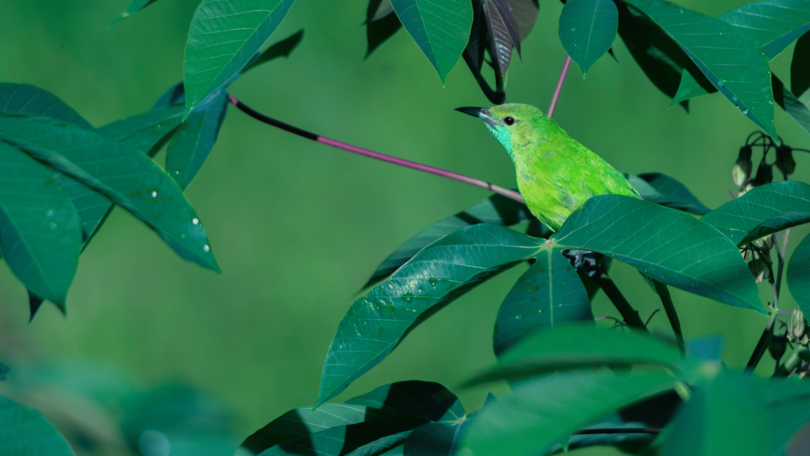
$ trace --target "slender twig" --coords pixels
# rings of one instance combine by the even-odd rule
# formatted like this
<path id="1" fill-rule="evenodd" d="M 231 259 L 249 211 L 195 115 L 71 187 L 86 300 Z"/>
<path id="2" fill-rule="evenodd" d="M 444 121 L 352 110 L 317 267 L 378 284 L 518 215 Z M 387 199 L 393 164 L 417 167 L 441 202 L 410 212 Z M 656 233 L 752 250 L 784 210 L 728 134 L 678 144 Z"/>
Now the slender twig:
<path id="1" fill-rule="evenodd" d="M 746 367 L 745 371 L 753 371 L 756 367 L 772 341 L 773 337 L 773 328 L 776 318 L 779 314 L 777 307 L 774 307 L 770 316 L 769 320 L 753 353 Z"/>
<path id="2" fill-rule="evenodd" d="M 255 119 L 299 136 L 349 152 L 401 166 L 432 174 L 451 179 L 491 191 L 524 204 L 522 196 L 517 192 L 482 180 L 438 168 L 376 152 L 324 137 L 274 119 L 258 112 L 249 107 L 232 95 L 229 95 L 229 101 L 236 107 Z"/>
<path id="3" fill-rule="evenodd" d="M 658 434 L 663 430 L 660 428 L 605 428 L 601 429 L 587 429 L 575 432 L 574 435 L 606 434 Z"/>
<path id="4" fill-rule="evenodd" d="M 571 57 L 567 56 L 562 70 L 554 93 L 548 110 L 547 115 L 550 119 L 553 116 L 565 79 L 571 63 Z"/>
<path id="5" fill-rule="evenodd" d="M 673 331 L 675 333 L 677 344 L 682 355 L 685 355 L 685 345 L 681 327 L 679 320 L 674 304 L 667 286 L 657 280 L 652 279 L 655 289 L 661 300 Z"/>
<path id="6" fill-rule="evenodd" d="M 597 281 L 602 289 L 613 303 L 616 308 L 622 316 L 625 322 L 630 326 L 644 331 L 648 331 L 644 323 L 641 319 L 638 313 L 629 303 L 619 290 L 611 279 L 603 274 Z"/>

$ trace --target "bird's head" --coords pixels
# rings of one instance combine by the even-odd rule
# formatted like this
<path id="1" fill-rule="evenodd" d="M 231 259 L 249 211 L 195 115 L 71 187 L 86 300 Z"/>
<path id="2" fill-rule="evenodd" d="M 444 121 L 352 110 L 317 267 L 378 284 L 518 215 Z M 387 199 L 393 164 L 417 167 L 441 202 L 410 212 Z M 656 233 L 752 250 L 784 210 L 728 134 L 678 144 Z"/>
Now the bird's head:
<path id="1" fill-rule="evenodd" d="M 539 109 L 533 106 L 524 104 L 504 104 L 488 108 L 479 108 L 471 107 L 457 108 L 456 110 L 483 120 L 486 126 L 506 150 L 514 162 L 515 146 L 526 145 L 536 142 L 541 131 L 540 127 L 547 118 Z"/>

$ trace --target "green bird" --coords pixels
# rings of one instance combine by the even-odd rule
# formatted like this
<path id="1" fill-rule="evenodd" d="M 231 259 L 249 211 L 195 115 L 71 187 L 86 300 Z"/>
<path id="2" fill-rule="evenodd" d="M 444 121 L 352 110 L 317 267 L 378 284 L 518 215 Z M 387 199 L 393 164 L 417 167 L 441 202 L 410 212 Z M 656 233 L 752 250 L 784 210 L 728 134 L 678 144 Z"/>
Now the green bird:
<path id="1" fill-rule="evenodd" d="M 485 122 L 486 126 L 505 149 L 515 166 L 518 187 L 530 211 L 541 221 L 556 232 L 573 212 L 581 208 L 589 198 L 599 195 L 614 194 L 640 198 L 639 194 L 629 183 L 622 174 L 593 152 L 571 137 L 554 121 L 534 106 L 523 104 L 506 104 L 488 108 L 456 108 L 461 112 L 477 117 Z"/>

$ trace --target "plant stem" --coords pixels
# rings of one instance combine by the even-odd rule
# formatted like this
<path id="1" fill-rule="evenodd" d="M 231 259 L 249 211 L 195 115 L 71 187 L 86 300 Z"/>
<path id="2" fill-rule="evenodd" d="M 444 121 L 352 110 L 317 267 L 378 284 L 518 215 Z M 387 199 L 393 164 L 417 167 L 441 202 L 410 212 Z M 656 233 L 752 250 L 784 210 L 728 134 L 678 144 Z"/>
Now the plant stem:
<path id="1" fill-rule="evenodd" d="M 572 60 L 570 56 L 567 56 L 562 70 L 554 93 L 548 110 L 547 115 L 549 118 L 553 117 L 554 112 L 566 77 L 568 71 Z"/>
<path id="2" fill-rule="evenodd" d="M 792 352 L 787 359 L 777 370 L 772 377 L 787 377 L 799 364 L 803 360 L 810 361 L 810 349 L 799 344 Z"/>
<path id="3" fill-rule="evenodd" d="M 773 337 L 773 328 L 775 320 L 779 313 L 778 308 L 774 307 L 768 322 L 754 351 L 745 369 L 747 371 L 753 371 L 756 367 L 772 341 Z"/>
<path id="4" fill-rule="evenodd" d="M 485 189 L 504 196 L 521 203 L 525 203 L 522 196 L 517 192 L 482 180 L 438 168 L 376 152 L 358 147 L 318 135 L 274 119 L 258 112 L 247 106 L 232 95 L 229 95 L 229 101 L 236 107 L 255 119 L 299 136 L 349 152 L 386 162 L 447 178 Z"/>
<path id="5" fill-rule="evenodd" d="M 659 434 L 662 429 L 660 428 L 605 428 L 601 429 L 588 429 L 575 432 L 574 435 L 606 434 Z"/>
<path id="6" fill-rule="evenodd" d="M 656 280 L 652 279 L 654 285 L 657 293 L 660 297 L 666 313 L 676 337 L 677 344 L 682 355 L 685 355 L 685 345 L 681 327 L 677 313 L 669 291 L 666 285 Z"/>
<path id="7" fill-rule="evenodd" d="M 631 327 L 640 329 L 646 332 L 648 331 L 646 327 L 637 312 L 629 303 L 619 290 L 611 279 L 603 274 L 597 281 L 603 290 L 623 317 L 624 321 Z"/>

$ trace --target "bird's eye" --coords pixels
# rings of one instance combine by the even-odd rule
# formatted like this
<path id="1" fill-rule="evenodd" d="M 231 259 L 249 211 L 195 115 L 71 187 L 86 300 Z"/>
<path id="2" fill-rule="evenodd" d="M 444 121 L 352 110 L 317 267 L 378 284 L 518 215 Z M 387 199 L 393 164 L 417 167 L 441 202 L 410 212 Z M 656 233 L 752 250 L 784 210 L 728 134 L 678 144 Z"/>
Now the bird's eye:
<path id="1" fill-rule="evenodd" d="M 515 119 L 513 118 L 514 117 L 508 116 L 504 118 L 504 123 L 509 126 L 513 125 L 515 123 Z"/>

